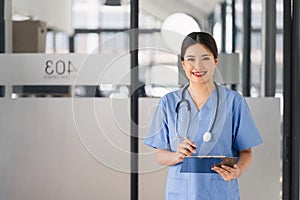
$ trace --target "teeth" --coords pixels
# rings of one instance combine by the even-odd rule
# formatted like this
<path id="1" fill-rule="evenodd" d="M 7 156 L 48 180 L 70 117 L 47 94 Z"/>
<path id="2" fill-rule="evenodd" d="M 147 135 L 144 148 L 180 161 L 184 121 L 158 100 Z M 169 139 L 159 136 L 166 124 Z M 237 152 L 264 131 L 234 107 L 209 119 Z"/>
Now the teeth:
<path id="1" fill-rule="evenodd" d="M 207 72 L 193 72 L 193 74 L 198 75 L 203 75 Z"/>

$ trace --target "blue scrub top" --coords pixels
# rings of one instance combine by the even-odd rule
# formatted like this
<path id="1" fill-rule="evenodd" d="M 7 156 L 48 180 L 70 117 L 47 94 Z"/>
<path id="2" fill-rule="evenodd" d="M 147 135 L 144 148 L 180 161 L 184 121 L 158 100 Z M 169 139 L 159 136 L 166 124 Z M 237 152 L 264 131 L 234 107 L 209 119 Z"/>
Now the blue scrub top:
<path id="1" fill-rule="evenodd" d="M 186 116 L 182 116 L 186 105 L 182 105 L 182 112 L 179 112 L 177 125 L 179 128 L 180 136 L 190 138 L 197 146 L 195 155 L 206 155 L 239 157 L 239 151 L 251 148 L 262 143 L 262 140 L 254 122 L 244 97 L 238 93 L 218 85 L 219 97 L 219 109 L 217 114 L 216 113 L 217 97 L 216 90 L 213 91 L 201 109 L 198 111 L 188 91 L 185 92 L 184 98 L 188 100 L 191 106 L 190 119 L 188 129 L 185 128 L 186 121 Z M 215 173 L 180 173 L 182 162 L 174 166 L 169 166 L 166 190 L 166 200 L 173 200 L 236 200 L 240 199 L 238 183 L 237 179 L 230 181 L 224 181 L 220 175 Z M 175 122 L 176 115 L 175 110 L 176 105 L 181 99 L 183 88 L 163 96 L 160 100 L 148 131 L 148 133 L 143 143 L 152 147 L 171 151 L 175 152 L 178 144 L 181 140 L 176 139 Z M 212 139 L 207 143 L 203 142 L 203 134 L 209 130 L 215 116 L 217 116 L 216 121 L 212 131 Z M 184 130 L 188 130 L 186 135 Z"/>

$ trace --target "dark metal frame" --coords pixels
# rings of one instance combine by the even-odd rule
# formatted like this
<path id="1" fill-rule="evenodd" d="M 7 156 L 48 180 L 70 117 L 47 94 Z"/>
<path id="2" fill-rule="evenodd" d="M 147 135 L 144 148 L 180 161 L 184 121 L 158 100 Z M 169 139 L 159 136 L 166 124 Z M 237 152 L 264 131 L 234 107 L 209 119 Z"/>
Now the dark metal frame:
<path id="1" fill-rule="evenodd" d="M 138 68 L 138 44 L 139 32 L 138 28 L 139 16 L 139 0 L 131 0 L 130 5 L 131 9 L 130 14 L 130 43 L 131 65 L 131 99 L 130 97 L 131 105 L 131 143 L 130 141 L 131 149 L 131 200 L 138 200 L 138 155 L 139 151 L 138 144 L 139 143 L 138 136 L 138 123 L 139 125 L 138 117 L 138 113 L 139 101 L 138 103 L 139 95 L 139 91 Z"/>
<path id="2" fill-rule="evenodd" d="M 221 43 L 222 43 L 221 46 L 221 52 L 226 52 L 226 28 L 227 30 L 226 23 L 226 16 L 227 12 L 226 7 L 227 9 L 227 4 L 226 0 L 222 3 L 221 4 L 221 21 L 222 19 L 221 27 L 222 25 L 221 32 L 221 38 L 222 36 Z"/>
<path id="3" fill-rule="evenodd" d="M 0 98 L 5 97 L 5 86 L 4 85 L 0 85 Z"/>
<path id="4" fill-rule="evenodd" d="M 5 0 L 0 0 L 0 53 L 5 53 Z"/>
<path id="5" fill-rule="evenodd" d="M 242 83 L 242 87 L 243 95 L 246 96 L 250 96 L 251 78 L 251 5 L 252 1 L 250 0 L 243 0 L 243 25 L 244 23 L 243 32 L 243 54 Z"/>
<path id="6" fill-rule="evenodd" d="M 233 54 L 236 50 L 236 37 L 237 33 L 236 20 L 236 15 L 235 4 L 236 6 L 235 0 L 232 0 L 231 4 L 232 10 L 232 52 Z"/>
<path id="7" fill-rule="evenodd" d="M 273 97 L 275 96 L 276 88 L 276 57 L 275 59 L 276 44 L 276 1 L 267 1 L 269 0 L 265 1 L 265 16 L 264 32 L 265 36 L 264 41 L 265 49 L 264 56 L 265 62 L 264 89 L 264 95 L 268 97 Z"/>
<path id="8" fill-rule="evenodd" d="M 235 0 L 232 0 L 231 4 L 232 12 L 232 53 L 235 53 L 236 49 L 236 37 L 237 33 L 236 20 L 236 15 L 235 4 Z M 231 87 L 231 89 L 236 91 L 237 89 L 237 84 L 232 84 Z"/>
<path id="9" fill-rule="evenodd" d="M 300 2 L 297 0 L 284 0 L 284 60 L 284 86 L 283 90 L 284 98 L 283 132 L 283 200 L 299 200 L 299 169 L 300 133 L 300 125 L 299 121 L 300 117 L 300 107 L 299 103 L 300 99 L 300 71 L 299 67 L 300 63 L 300 59 L 299 55 L 300 51 L 300 25 L 299 27 L 300 19 Z"/>
<path id="10" fill-rule="evenodd" d="M 75 35 L 71 35 L 69 38 L 69 51 L 70 53 L 74 53 L 75 51 L 74 39 Z"/>

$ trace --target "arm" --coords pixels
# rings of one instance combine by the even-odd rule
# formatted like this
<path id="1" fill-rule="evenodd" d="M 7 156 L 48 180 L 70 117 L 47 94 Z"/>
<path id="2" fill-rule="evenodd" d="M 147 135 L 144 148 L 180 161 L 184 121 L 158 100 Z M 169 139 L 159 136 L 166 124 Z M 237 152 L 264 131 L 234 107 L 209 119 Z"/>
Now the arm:
<path id="1" fill-rule="evenodd" d="M 196 146 L 191 140 L 187 139 L 186 139 L 180 143 L 179 144 L 176 152 L 169 151 L 167 150 L 157 149 L 156 156 L 157 162 L 162 165 L 170 166 L 175 165 L 182 162 L 186 156 L 191 156 L 193 152 L 194 154 L 196 151 Z"/>
<path id="2" fill-rule="evenodd" d="M 156 155 L 156 159 L 159 164 L 169 166 L 175 165 L 181 162 L 183 162 L 184 158 L 184 155 L 182 155 L 178 152 L 172 152 L 167 150 L 157 149 Z"/>
<path id="3" fill-rule="evenodd" d="M 237 161 L 238 169 L 239 167 L 240 172 L 239 176 L 249 167 L 252 161 L 252 150 L 250 147 L 249 149 L 243 150 L 238 153 L 240 153 L 238 163 Z"/>

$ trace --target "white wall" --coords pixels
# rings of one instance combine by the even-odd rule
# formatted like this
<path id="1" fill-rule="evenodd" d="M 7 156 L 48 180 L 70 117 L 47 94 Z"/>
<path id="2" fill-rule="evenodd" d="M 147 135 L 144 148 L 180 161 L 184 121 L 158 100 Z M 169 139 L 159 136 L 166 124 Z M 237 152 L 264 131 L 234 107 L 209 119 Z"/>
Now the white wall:
<path id="1" fill-rule="evenodd" d="M 38 19 L 47 22 L 48 27 L 67 32 L 68 33 L 73 33 L 72 26 L 72 22 L 71 18 L 72 14 L 72 0 L 50 0 L 52 1 L 44 0 L 13 0 L 13 13 L 16 13 L 31 17 L 34 19 Z"/>

